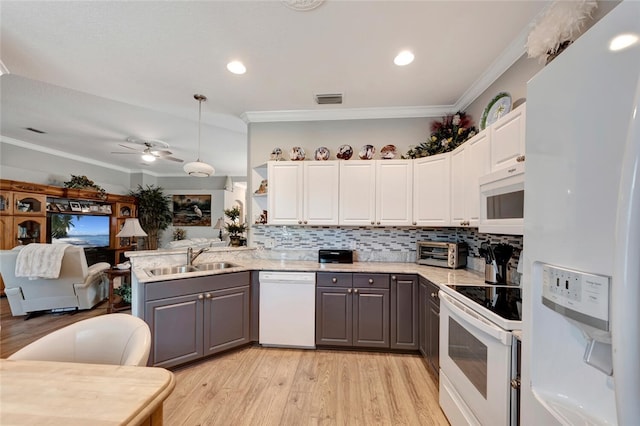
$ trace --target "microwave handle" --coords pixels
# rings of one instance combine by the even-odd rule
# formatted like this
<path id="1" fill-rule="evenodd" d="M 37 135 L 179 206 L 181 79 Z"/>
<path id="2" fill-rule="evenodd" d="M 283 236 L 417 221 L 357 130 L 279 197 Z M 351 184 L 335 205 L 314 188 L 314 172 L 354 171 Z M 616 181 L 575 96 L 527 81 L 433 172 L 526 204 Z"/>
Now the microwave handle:
<path id="1" fill-rule="evenodd" d="M 456 319 L 464 321 L 469 326 L 479 330 L 496 339 L 503 343 L 506 346 L 510 346 L 512 342 L 512 334 L 493 324 L 459 302 L 449 295 L 440 290 L 439 295 L 440 300 Z"/>

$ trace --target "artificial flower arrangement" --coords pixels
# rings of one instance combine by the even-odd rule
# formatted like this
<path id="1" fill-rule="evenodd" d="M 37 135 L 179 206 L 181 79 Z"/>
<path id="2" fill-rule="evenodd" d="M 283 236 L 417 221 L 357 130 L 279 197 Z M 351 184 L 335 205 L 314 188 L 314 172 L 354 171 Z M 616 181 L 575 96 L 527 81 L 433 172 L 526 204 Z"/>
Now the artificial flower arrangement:
<path id="1" fill-rule="evenodd" d="M 186 230 L 183 228 L 174 228 L 173 233 L 173 240 L 175 241 L 184 240 L 186 237 Z"/>
<path id="2" fill-rule="evenodd" d="M 576 0 L 568 1 L 564 0 L 554 2 L 534 26 L 528 35 L 527 46 L 528 57 L 538 58 L 541 63 L 548 63 L 579 37 L 585 24 L 591 17 L 591 13 L 597 6 L 597 2 L 593 0 Z"/>
<path id="3" fill-rule="evenodd" d="M 81 189 L 89 189 L 96 190 L 99 194 L 100 198 L 105 199 L 106 197 L 106 192 L 103 188 L 99 186 L 93 181 L 87 178 L 87 176 L 81 176 L 71 175 L 71 180 L 63 182 L 66 188 Z"/>
<path id="4" fill-rule="evenodd" d="M 407 159 L 414 159 L 451 151 L 476 134 L 477 130 L 473 124 L 472 118 L 464 112 L 458 111 L 456 114 L 444 116 L 442 122 L 434 121 L 431 125 L 431 134 L 428 140 L 410 149 L 402 158 Z"/>

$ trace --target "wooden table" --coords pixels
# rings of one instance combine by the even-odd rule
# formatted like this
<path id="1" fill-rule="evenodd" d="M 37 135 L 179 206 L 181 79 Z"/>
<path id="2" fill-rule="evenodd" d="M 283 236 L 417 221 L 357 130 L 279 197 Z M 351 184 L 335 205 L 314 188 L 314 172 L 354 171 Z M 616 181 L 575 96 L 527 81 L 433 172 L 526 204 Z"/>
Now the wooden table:
<path id="1" fill-rule="evenodd" d="M 122 307 L 116 307 L 114 304 L 114 279 L 118 277 L 129 277 L 129 286 L 130 284 L 130 269 L 120 269 L 115 267 L 107 270 L 105 272 L 108 278 L 109 286 L 108 294 L 109 302 L 107 313 L 111 313 L 116 312 L 120 310 L 130 309 L 130 306 Z M 123 282 L 121 285 L 125 284 Z"/>
<path id="2" fill-rule="evenodd" d="M 0 359 L 0 424 L 5 425 L 63 425 L 70 426 L 145 425 L 152 426 L 163 425 L 163 401 L 170 395 L 175 385 L 174 375 L 170 371 L 160 368 L 70 363 L 42 361 L 16 361 Z"/>

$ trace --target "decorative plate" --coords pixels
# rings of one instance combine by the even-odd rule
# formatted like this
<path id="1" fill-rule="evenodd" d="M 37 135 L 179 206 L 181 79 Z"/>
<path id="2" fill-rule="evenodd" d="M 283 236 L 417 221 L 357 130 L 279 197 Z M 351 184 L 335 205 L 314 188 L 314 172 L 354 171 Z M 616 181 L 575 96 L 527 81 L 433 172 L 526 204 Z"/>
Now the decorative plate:
<path id="1" fill-rule="evenodd" d="M 492 99 L 484 110 L 480 123 L 480 130 L 484 130 L 488 126 L 492 124 L 507 113 L 511 111 L 512 102 L 509 94 L 505 92 L 501 92 Z"/>
<path id="2" fill-rule="evenodd" d="M 318 148 L 317 148 L 315 152 L 314 159 L 320 161 L 324 161 L 328 160 L 330 156 L 330 152 L 328 148 L 327 148 L 323 146 Z"/>
<path id="3" fill-rule="evenodd" d="M 292 148 L 289 154 L 292 161 L 301 161 L 305 159 L 306 155 L 305 150 L 301 147 L 297 147 L 297 146 Z"/>
<path id="4" fill-rule="evenodd" d="M 382 159 L 392 159 L 397 155 L 397 151 L 395 145 L 388 144 L 390 145 L 385 145 L 382 149 L 381 147 L 380 154 Z"/>
<path id="5" fill-rule="evenodd" d="M 270 160 L 277 161 L 283 160 L 282 159 L 282 152 L 281 148 L 277 147 L 275 148 L 274 148 L 270 156 Z"/>
<path id="6" fill-rule="evenodd" d="M 352 156 L 353 154 L 353 150 L 351 146 L 344 144 L 346 145 L 341 145 L 338 149 L 336 156 L 339 159 L 345 160 L 349 160 Z"/>
<path id="7" fill-rule="evenodd" d="M 362 146 L 359 152 L 359 158 L 363 160 L 371 160 L 373 157 L 375 153 L 375 147 L 372 145 L 367 144 Z"/>

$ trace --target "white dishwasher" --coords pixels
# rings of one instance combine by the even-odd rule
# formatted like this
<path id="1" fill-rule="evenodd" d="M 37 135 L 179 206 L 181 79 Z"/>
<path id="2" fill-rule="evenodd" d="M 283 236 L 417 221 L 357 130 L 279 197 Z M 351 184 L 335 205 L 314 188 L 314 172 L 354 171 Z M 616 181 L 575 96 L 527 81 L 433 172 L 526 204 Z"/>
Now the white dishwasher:
<path id="1" fill-rule="evenodd" d="M 315 348 L 315 273 L 287 272 L 277 272 L 263 271 L 259 273 L 260 291 L 259 316 L 259 343 L 264 346 L 306 348 Z"/>

